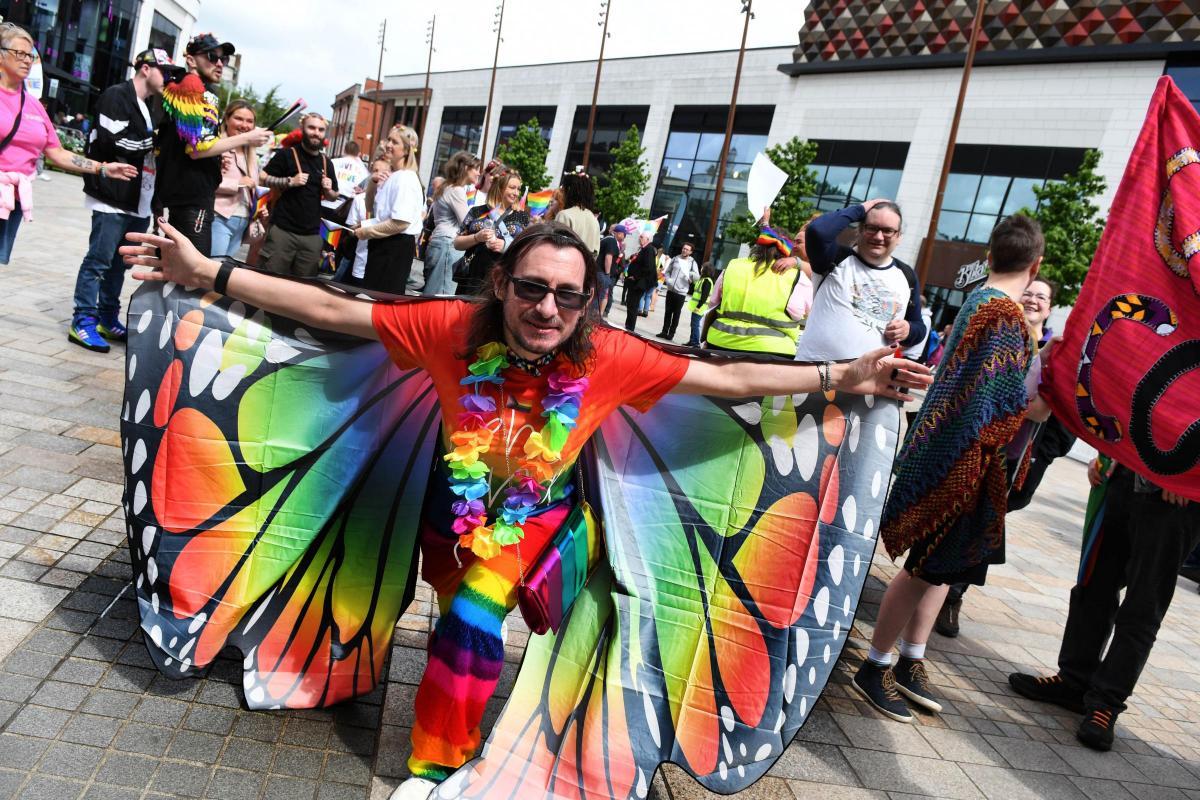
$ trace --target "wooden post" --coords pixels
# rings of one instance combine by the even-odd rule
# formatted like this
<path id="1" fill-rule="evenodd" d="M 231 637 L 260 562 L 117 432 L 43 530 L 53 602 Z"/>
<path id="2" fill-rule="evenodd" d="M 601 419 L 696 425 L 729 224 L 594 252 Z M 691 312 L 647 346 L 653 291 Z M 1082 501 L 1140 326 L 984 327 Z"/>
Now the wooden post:
<path id="1" fill-rule="evenodd" d="M 725 137 L 718 169 L 712 209 L 702 259 L 713 261 L 712 249 L 719 216 L 721 194 L 723 189 L 724 175 L 727 164 L 727 158 L 733 131 L 741 73 L 743 64 L 749 25 L 752 16 L 752 0 L 742 0 L 743 6 L 742 12 L 746 15 L 736 69 L 731 101 L 727 119 Z"/>
<path id="2" fill-rule="evenodd" d="M 480 161 L 485 164 L 488 160 L 486 153 L 488 141 L 488 136 L 498 61 L 498 53 L 501 40 L 505 4 L 505 0 L 500 0 L 499 9 L 496 26 L 496 39 L 495 50 L 484 123 L 480 153 Z"/>
<path id="3" fill-rule="evenodd" d="M 986 7 L 986 0 L 978 0 L 977 7 L 955 108 L 933 208 L 928 229 L 918 261 L 918 282 L 921 289 L 925 287 L 945 191 L 952 162 L 960 121 Z"/>
<path id="4" fill-rule="evenodd" d="M 608 37 L 607 27 L 611 6 L 611 0 L 602 3 L 602 34 L 600 50 L 595 75 L 594 87 L 586 135 L 582 164 L 584 173 L 588 172 L 597 106 L 598 94 L 604 57 L 605 44 Z"/>

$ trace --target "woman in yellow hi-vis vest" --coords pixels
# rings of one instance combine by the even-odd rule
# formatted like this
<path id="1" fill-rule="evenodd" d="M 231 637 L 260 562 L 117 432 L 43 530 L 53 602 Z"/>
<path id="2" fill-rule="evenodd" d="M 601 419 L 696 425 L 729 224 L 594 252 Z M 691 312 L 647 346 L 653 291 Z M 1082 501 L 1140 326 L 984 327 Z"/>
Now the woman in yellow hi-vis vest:
<path id="1" fill-rule="evenodd" d="M 813 289 L 811 281 L 792 256 L 793 242 L 764 225 L 748 258 L 733 259 L 717 281 L 709 298 L 709 307 L 716 310 L 706 337 L 706 346 L 710 349 L 775 355 L 790 359 L 794 357 L 803 322 L 812 304 Z"/>

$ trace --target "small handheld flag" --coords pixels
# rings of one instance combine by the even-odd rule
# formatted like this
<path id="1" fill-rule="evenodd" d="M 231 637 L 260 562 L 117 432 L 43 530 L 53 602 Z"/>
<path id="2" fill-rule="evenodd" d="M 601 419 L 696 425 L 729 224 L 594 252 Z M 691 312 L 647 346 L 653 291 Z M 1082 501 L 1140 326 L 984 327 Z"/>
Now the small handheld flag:
<path id="1" fill-rule="evenodd" d="M 540 217 L 546 213 L 554 193 L 554 189 L 547 189 L 540 192 L 529 193 L 527 196 L 527 206 L 530 217 Z"/>
<path id="2" fill-rule="evenodd" d="M 266 128 L 273 131 L 289 119 L 307 108 L 307 102 L 302 98 L 298 98 L 284 113 Z"/>

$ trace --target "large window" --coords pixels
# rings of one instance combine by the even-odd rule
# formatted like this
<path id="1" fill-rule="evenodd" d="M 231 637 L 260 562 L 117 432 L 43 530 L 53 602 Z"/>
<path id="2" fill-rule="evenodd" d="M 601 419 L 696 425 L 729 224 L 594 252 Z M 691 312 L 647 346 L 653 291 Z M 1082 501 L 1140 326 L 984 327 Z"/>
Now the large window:
<path id="1" fill-rule="evenodd" d="M 556 106 L 506 106 L 501 110 L 498 131 L 493 154 L 516 133 L 517 129 L 535 118 L 538 122 L 542 139 L 549 145 L 556 113 Z"/>
<path id="2" fill-rule="evenodd" d="M 1200 113 L 1200 56 L 1193 54 L 1175 54 L 1168 59 L 1164 74 L 1172 78 L 1180 90 L 1188 99 L 1196 110 Z"/>
<path id="3" fill-rule="evenodd" d="M 817 175 L 817 195 L 807 198 L 821 211 L 833 211 L 876 197 L 895 199 L 900 183 L 909 145 L 905 142 L 838 140 L 812 140 L 818 147 L 811 166 Z"/>
<path id="4" fill-rule="evenodd" d="M 740 243 L 724 241 L 723 232 L 729 221 L 747 211 L 746 184 L 750 165 L 756 155 L 765 149 L 773 112 L 771 106 L 738 106 L 726 166 L 712 256 L 702 253 L 711 221 L 719 163 L 724 142 L 729 107 L 677 106 L 674 111 L 664 156 L 651 206 L 652 219 L 667 214 L 666 224 L 660 228 L 661 243 L 673 253 L 690 241 L 697 256 L 723 266 L 736 256 Z"/>
<path id="5" fill-rule="evenodd" d="M 161 48 L 174 59 L 176 55 L 176 48 L 181 29 L 156 10 L 153 15 L 153 19 L 149 39 L 149 48 Z"/>
<path id="6" fill-rule="evenodd" d="M 1039 204 L 1033 189 L 1042 187 L 1048 182 L 1060 179 L 1080 166 L 1086 149 L 962 144 L 956 146 L 938 223 L 937 238 L 945 240 L 986 244 L 992 230 L 1000 219 L 1026 207 L 1036 210 Z"/>
<path id="7" fill-rule="evenodd" d="M 101 90 L 126 79 L 131 58 L 132 33 L 140 7 L 140 0 L 110 0 L 104 3 L 49 0 L 42 2 L 20 2 L 16 0 L 0 0 L 0 16 L 30 32 L 36 40 L 35 45 L 41 56 L 47 88 L 52 79 L 57 79 L 58 89 L 52 98 L 47 90 L 44 100 L 50 112 L 90 113 Z"/>
<path id="8" fill-rule="evenodd" d="M 447 106 L 443 110 L 436 148 L 433 171 L 430 179 L 438 174 L 454 152 L 465 150 L 472 153 L 477 153 L 482 139 L 482 129 L 485 111 L 485 107 L 463 107 Z"/>
<path id="9" fill-rule="evenodd" d="M 644 135 L 649 106 L 597 106 L 588 171 L 593 177 L 605 172 L 611 167 L 613 159 L 610 151 L 623 141 L 630 127 L 635 125 L 639 131 L 639 136 Z M 583 162 L 590 106 L 578 106 L 575 111 L 570 141 L 563 171 L 570 171 Z"/>

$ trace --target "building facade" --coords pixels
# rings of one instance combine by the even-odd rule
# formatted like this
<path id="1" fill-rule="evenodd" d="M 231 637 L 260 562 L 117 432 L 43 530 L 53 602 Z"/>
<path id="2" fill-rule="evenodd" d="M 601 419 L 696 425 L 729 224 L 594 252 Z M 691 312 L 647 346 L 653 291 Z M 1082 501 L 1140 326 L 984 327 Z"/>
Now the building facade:
<path id="1" fill-rule="evenodd" d="M 1099 170 L 1109 186 L 1099 205 L 1106 214 L 1158 78 L 1169 73 L 1190 97 L 1200 99 L 1200 25 L 1195 2 L 1106 2 L 1102 0 L 1017 0 L 989 3 L 938 226 L 926 296 L 947 314 L 960 303 L 959 268 L 979 258 L 992 227 L 1001 217 L 1037 202 L 1033 190 L 1074 170 L 1089 147 L 1102 151 Z M 721 237 L 726 221 L 746 211 L 745 174 L 757 151 L 797 136 L 817 143 L 818 194 L 811 200 L 824 211 L 877 196 L 893 197 L 904 211 L 904 233 L 897 255 L 915 264 L 932 211 L 958 90 L 975 4 L 959 0 L 811 0 L 797 47 L 750 50 L 746 53 L 712 259 L 725 264 L 739 248 Z M 659 236 L 672 251 L 686 241 L 703 244 L 709 223 L 737 53 L 729 51 L 605 60 L 589 168 L 603 172 L 609 150 L 636 124 L 652 181 L 640 204 L 669 219 Z M 487 158 L 515 120 L 536 116 L 549 143 L 551 175 L 580 164 L 596 65 L 590 61 L 500 68 L 497 74 Z M 478 150 L 482 138 L 490 69 L 433 73 L 421 164 L 426 183 L 455 149 Z M 383 93 L 420 92 L 425 75 L 387 76 Z"/>
<path id="2" fill-rule="evenodd" d="M 367 78 L 364 89 L 362 84 L 354 84 L 336 95 L 327 134 L 331 152 L 340 155 L 348 142 L 355 141 L 364 155 L 371 155 L 378 133 L 374 130 L 380 125 L 380 104 L 373 99 L 381 85 L 379 81 Z"/>
<path id="3" fill-rule="evenodd" d="M 160 47 L 179 59 L 199 12 L 199 0 L 109 0 L 103 4 L 92 0 L 0 0 L 0 16 L 30 31 L 41 57 L 44 76 L 43 98 L 50 112 L 91 113 L 95 100 L 103 89 L 128 78 L 132 57 L 148 47 Z"/>

